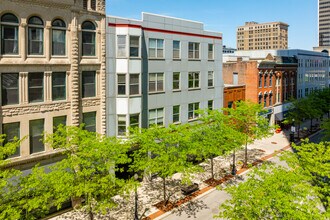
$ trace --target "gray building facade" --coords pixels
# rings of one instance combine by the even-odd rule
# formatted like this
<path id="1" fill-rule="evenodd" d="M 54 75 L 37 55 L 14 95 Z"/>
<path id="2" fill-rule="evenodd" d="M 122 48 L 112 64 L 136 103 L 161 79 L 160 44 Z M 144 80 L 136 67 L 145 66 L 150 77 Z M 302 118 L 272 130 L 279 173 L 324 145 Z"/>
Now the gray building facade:
<path id="1" fill-rule="evenodd" d="M 129 127 L 147 127 L 153 124 L 167 126 L 173 123 L 187 123 L 198 119 L 198 115 L 194 110 L 210 108 L 221 109 L 223 101 L 222 58 L 222 33 L 205 31 L 202 23 L 152 14 L 142 13 L 142 20 L 137 20 L 114 17 L 107 17 L 107 90 L 106 94 L 107 118 L 107 136 L 126 136 Z"/>

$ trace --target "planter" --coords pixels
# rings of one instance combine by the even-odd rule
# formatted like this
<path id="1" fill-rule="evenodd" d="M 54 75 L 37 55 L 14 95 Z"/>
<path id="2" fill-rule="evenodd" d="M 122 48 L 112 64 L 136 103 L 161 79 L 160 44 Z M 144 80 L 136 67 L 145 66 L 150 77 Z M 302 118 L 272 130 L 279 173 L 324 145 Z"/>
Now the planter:
<path id="1" fill-rule="evenodd" d="M 196 183 L 191 184 L 193 185 L 183 186 L 181 187 L 181 191 L 183 195 L 188 195 L 198 190 L 199 188 L 198 184 Z"/>

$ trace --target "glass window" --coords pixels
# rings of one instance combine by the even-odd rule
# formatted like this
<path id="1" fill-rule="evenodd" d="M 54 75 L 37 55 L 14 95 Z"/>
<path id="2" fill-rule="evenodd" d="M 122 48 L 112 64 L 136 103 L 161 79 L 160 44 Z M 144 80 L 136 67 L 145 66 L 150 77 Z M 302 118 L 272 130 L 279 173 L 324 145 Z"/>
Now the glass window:
<path id="1" fill-rule="evenodd" d="M 273 105 L 273 101 L 272 98 L 273 100 L 272 96 L 273 98 L 272 94 L 269 94 L 269 106 L 272 106 Z"/>
<path id="2" fill-rule="evenodd" d="M 174 72 L 173 75 L 173 83 L 172 87 L 173 85 L 173 90 L 180 90 L 180 72 Z"/>
<path id="3" fill-rule="evenodd" d="M 44 25 L 42 20 L 38 17 L 34 16 L 35 17 L 31 17 L 28 22 L 28 54 L 31 55 L 43 55 L 43 43 Z"/>
<path id="4" fill-rule="evenodd" d="M 6 136 L 3 145 L 4 145 L 9 142 L 13 141 L 15 137 L 18 139 L 20 139 L 20 123 L 18 122 L 13 123 L 3 124 L 2 127 L 3 134 L 7 135 Z M 9 158 L 16 157 L 20 156 L 20 147 L 18 147 L 15 152 L 14 154 L 10 155 L 9 154 Z"/>
<path id="5" fill-rule="evenodd" d="M 16 16 L 12 14 L 4 14 L 1 18 L 1 24 L 0 22 L 1 30 L 1 53 L 4 54 L 18 54 L 18 28 L 19 22 Z"/>
<path id="6" fill-rule="evenodd" d="M 262 95 L 259 95 L 258 98 L 258 104 L 261 104 L 262 100 Z"/>
<path id="7" fill-rule="evenodd" d="M 164 40 L 162 39 L 154 39 L 150 38 L 149 41 L 149 57 L 152 58 L 164 58 Z"/>
<path id="8" fill-rule="evenodd" d="M 44 100 L 44 94 L 43 96 L 44 90 L 43 86 L 44 84 L 44 73 L 29 73 L 28 76 L 28 96 L 29 102 L 43 102 Z"/>
<path id="9" fill-rule="evenodd" d="M 130 36 L 130 57 L 139 57 L 139 38 L 140 40 L 139 36 Z"/>
<path id="10" fill-rule="evenodd" d="M 212 71 L 208 71 L 208 86 L 209 88 L 214 86 L 214 72 Z"/>
<path id="11" fill-rule="evenodd" d="M 163 92 L 164 90 L 164 73 L 149 73 L 149 92 Z"/>
<path id="12" fill-rule="evenodd" d="M 191 59 L 199 59 L 199 45 L 201 44 L 193 42 L 189 42 L 189 47 L 188 58 Z"/>
<path id="13" fill-rule="evenodd" d="M 188 88 L 192 89 L 195 88 L 199 88 L 199 72 L 189 72 L 188 75 L 189 81 Z"/>
<path id="14" fill-rule="evenodd" d="M 177 123 L 180 122 L 180 105 L 175 105 L 177 106 L 173 106 L 173 123 Z"/>
<path id="15" fill-rule="evenodd" d="M 264 97 L 264 107 L 267 107 L 267 94 L 265 94 Z"/>
<path id="16" fill-rule="evenodd" d="M 117 89 L 118 95 L 126 95 L 126 74 L 117 74 Z"/>
<path id="17" fill-rule="evenodd" d="M 43 133 L 44 131 L 44 119 L 37 119 L 39 120 L 34 120 L 30 121 L 29 127 L 30 139 L 30 154 L 31 154 L 44 151 L 45 150 L 43 141 L 44 137 Z"/>
<path id="18" fill-rule="evenodd" d="M 18 73 L 5 73 L 1 74 L 1 81 L 2 101 L 2 105 L 7 105 L 18 104 L 19 102 L 19 87 L 18 83 L 19 75 Z"/>
<path id="19" fill-rule="evenodd" d="M 259 74 L 259 82 L 258 83 L 260 89 L 262 86 L 262 76 L 263 75 Z"/>
<path id="20" fill-rule="evenodd" d="M 84 129 L 90 132 L 96 132 L 96 112 L 86 112 L 88 113 L 83 113 L 83 119 Z"/>
<path id="21" fill-rule="evenodd" d="M 65 100 L 66 98 L 66 73 L 64 72 L 57 72 L 59 73 L 54 72 L 52 75 L 52 100 L 56 101 L 57 100 Z"/>
<path id="22" fill-rule="evenodd" d="M 233 101 L 229 101 L 227 106 L 228 108 L 232 108 L 233 106 Z"/>
<path id="23" fill-rule="evenodd" d="M 209 60 L 213 60 L 214 58 L 214 53 L 213 50 L 214 52 L 214 48 L 213 44 L 208 44 L 208 58 Z"/>
<path id="24" fill-rule="evenodd" d="M 199 114 L 195 112 L 198 110 L 199 110 L 199 103 L 190 103 L 188 106 L 188 120 L 190 120 L 197 119 L 199 116 Z"/>
<path id="25" fill-rule="evenodd" d="M 130 127 L 133 128 L 139 127 L 139 114 L 132 114 L 134 115 L 130 115 Z"/>
<path id="26" fill-rule="evenodd" d="M 138 95 L 140 93 L 139 90 L 139 74 L 129 74 L 129 85 L 130 95 Z"/>
<path id="27" fill-rule="evenodd" d="M 55 133 L 57 128 L 58 128 L 59 124 L 60 125 L 66 126 L 67 116 L 57 116 L 59 117 L 54 117 L 53 120 L 53 133 Z"/>
<path id="28" fill-rule="evenodd" d="M 273 76 L 272 73 L 269 77 L 269 87 L 272 87 L 272 80 Z"/>
<path id="29" fill-rule="evenodd" d="M 264 75 L 264 87 L 267 87 L 268 76 L 266 75 Z"/>
<path id="30" fill-rule="evenodd" d="M 83 9 L 87 10 L 88 8 L 88 0 L 83 0 Z"/>
<path id="31" fill-rule="evenodd" d="M 86 71 L 82 72 L 82 98 L 93 97 L 97 96 L 96 95 L 96 75 L 95 71 Z"/>
<path id="32" fill-rule="evenodd" d="M 92 10 L 96 10 L 96 0 L 91 0 L 91 8 Z"/>
<path id="33" fill-rule="evenodd" d="M 118 35 L 117 38 L 117 57 L 126 57 L 126 35 Z"/>
<path id="34" fill-rule="evenodd" d="M 209 100 L 208 103 L 208 110 L 213 110 L 213 100 Z"/>
<path id="35" fill-rule="evenodd" d="M 52 22 L 52 55 L 55 55 L 62 56 L 66 54 L 66 26 L 64 22 L 65 21 L 59 20 L 61 19 L 57 19 Z"/>
<path id="36" fill-rule="evenodd" d="M 162 108 L 158 108 L 160 109 L 153 109 L 149 110 L 149 126 L 153 124 L 160 125 L 158 126 L 163 126 L 164 124 L 164 109 Z"/>
<path id="37" fill-rule="evenodd" d="M 126 134 L 126 115 L 118 115 L 118 136 L 125 136 Z"/>
<path id="38" fill-rule="evenodd" d="M 173 59 L 180 59 L 180 41 L 173 41 Z"/>
<path id="39" fill-rule="evenodd" d="M 82 25 L 82 55 L 85 56 L 95 56 L 96 44 L 96 34 L 95 30 L 96 30 L 95 26 L 92 22 L 88 21 L 85 21 Z"/>

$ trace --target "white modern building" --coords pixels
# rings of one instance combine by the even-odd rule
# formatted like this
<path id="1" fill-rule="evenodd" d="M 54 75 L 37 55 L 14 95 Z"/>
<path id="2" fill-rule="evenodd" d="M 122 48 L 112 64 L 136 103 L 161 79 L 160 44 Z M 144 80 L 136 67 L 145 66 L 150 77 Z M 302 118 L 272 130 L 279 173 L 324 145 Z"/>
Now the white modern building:
<path id="1" fill-rule="evenodd" d="M 276 56 L 296 57 L 298 61 L 297 86 L 297 97 L 300 98 L 308 96 L 311 93 L 316 90 L 322 89 L 330 86 L 329 81 L 329 56 L 325 53 L 313 51 L 304 50 L 296 49 L 289 49 L 287 50 L 268 50 L 246 51 L 238 51 L 234 54 L 237 56 L 243 56 L 251 58 L 249 59 L 261 60 L 265 58 L 269 54 Z"/>
<path id="2" fill-rule="evenodd" d="M 106 95 L 107 117 L 107 136 L 124 136 L 130 126 L 146 127 L 155 124 L 167 126 L 172 123 L 185 123 L 196 120 L 199 116 L 194 110 L 212 108 L 218 109 L 222 107 L 223 99 L 222 58 L 222 33 L 205 31 L 202 23 L 152 14 L 142 13 L 142 20 L 136 20 L 107 16 L 107 75 L 107 90 Z"/>

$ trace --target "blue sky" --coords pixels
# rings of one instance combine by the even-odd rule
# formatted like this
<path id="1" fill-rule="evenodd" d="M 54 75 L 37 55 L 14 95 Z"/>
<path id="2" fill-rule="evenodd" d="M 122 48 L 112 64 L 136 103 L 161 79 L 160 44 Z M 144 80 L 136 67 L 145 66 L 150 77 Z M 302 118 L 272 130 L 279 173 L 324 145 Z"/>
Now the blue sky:
<path id="1" fill-rule="evenodd" d="M 223 44 L 232 47 L 236 47 L 236 28 L 242 25 L 247 21 L 255 21 L 260 23 L 274 21 L 281 21 L 289 24 L 289 48 L 294 49 L 303 49 L 312 50 L 312 46 L 317 46 L 317 0 L 201 0 L 116 0 L 106 0 L 107 4 L 107 14 L 110 15 L 128 18 L 141 19 L 141 12 L 147 12 L 198 21 L 203 22 L 206 30 L 221 32 L 223 33 Z"/>

